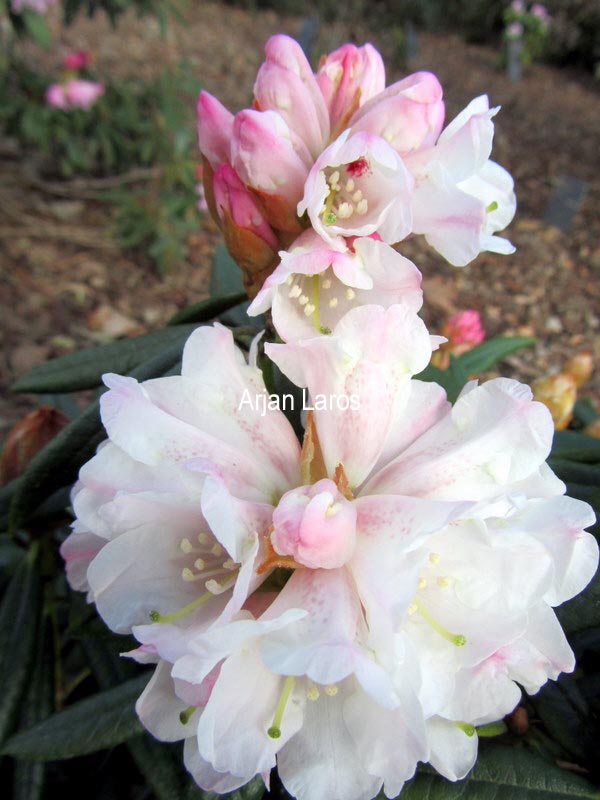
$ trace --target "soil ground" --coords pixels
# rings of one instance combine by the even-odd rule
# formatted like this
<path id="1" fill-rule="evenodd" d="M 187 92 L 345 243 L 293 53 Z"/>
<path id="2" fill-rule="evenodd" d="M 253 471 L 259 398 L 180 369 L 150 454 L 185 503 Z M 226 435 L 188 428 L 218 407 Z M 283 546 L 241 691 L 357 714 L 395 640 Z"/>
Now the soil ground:
<path id="1" fill-rule="evenodd" d="M 529 381 L 558 369 L 567 358 L 583 348 L 592 347 L 598 367 L 586 390 L 600 409 L 600 223 L 596 212 L 600 205 L 599 135 L 600 103 L 597 88 L 586 74 L 534 64 L 520 83 L 511 83 L 499 69 L 497 50 L 465 44 L 460 38 L 422 33 L 409 71 L 426 68 L 436 73 L 444 86 L 449 120 L 475 96 L 487 92 L 493 105 L 500 104 L 493 157 L 514 174 L 519 205 L 517 215 L 507 234 L 517 247 L 517 254 L 507 257 L 485 254 L 465 269 L 453 269 L 415 238 L 401 250 L 415 261 L 425 276 L 425 318 L 437 330 L 448 315 L 463 308 L 479 308 L 488 335 L 524 334 L 536 336 L 538 344 L 503 363 L 501 373 Z M 0 151 L 0 201 L 4 207 L 0 228 L 0 439 L 19 416 L 37 404 L 36 398 L 11 396 L 7 391 L 11 381 L 39 362 L 85 346 L 161 327 L 176 310 L 206 296 L 212 251 L 221 235 L 206 216 L 188 240 L 186 261 L 164 278 L 135 254 L 122 252 L 113 237 L 110 207 L 88 199 L 77 183 L 54 190 L 32 185 L 26 159 L 3 142 Z M 303 21 L 270 12 L 251 12 L 215 3 L 191 2 L 183 24 L 172 23 L 163 39 L 154 20 L 126 16 L 113 31 L 104 18 L 82 19 L 65 31 L 54 19 L 56 48 L 49 54 L 29 53 L 51 72 L 69 49 L 93 50 L 98 71 L 105 80 L 128 75 L 152 76 L 164 64 L 186 58 L 204 86 L 233 110 L 248 105 L 264 42 L 275 31 L 298 35 Z M 590 188 L 567 234 L 542 222 L 560 175 L 569 175 L 588 182 Z M 371 40 L 393 64 L 395 54 L 376 32 L 337 24 L 322 27 L 314 53 L 330 51 L 352 35 L 358 41 Z M 408 70 L 389 69 L 388 84 Z"/>

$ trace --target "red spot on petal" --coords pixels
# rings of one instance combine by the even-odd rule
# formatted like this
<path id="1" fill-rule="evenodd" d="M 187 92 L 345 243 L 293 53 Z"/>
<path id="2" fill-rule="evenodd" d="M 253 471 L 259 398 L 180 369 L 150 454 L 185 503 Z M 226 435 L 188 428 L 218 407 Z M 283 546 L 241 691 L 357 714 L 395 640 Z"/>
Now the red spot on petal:
<path id="1" fill-rule="evenodd" d="M 355 161 L 348 164 L 345 167 L 348 174 L 353 177 L 361 177 L 366 174 L 369 170 L 369 163 L 365 157 L 361 157 Z"/>

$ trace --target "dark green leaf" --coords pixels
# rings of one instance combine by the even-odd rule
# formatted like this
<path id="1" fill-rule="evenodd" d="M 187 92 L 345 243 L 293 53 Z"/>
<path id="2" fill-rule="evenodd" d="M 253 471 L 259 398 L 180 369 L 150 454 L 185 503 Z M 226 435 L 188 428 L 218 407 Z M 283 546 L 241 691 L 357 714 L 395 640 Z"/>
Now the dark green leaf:
<path id="1" fill-rule="evenodd" d="M 559 458 L 588 463 L 600 462 L 600 440 L 575 431 L 567 430 L 555 432 L 554 437 L 551 458 Z"/>
<path id="2" fill-rule="evenodd" d="M 402 791 L 401 800 L 598 800 L 600 794 L 591 783 L 579 776 L 557 767 L 529 751 L 521 748 L 495 744 L 481 750 L 476 765 L 466 780 L 452 783 L 424 769 Z"/>
<path id="3" fill-rule="evenodd" d="M 237 293 L 245 293 L 241 271 L 239 267 L 229 254 L 224 244 L 220 243 L 215 249 L 213 259 L 213 266 L 209 288 L 211 296 L 217 298 L 223 295 Z M 232 326 L 254 324 L 258 327 L 263 327 L 265 323 L 264 315 L 252 318 L 248 317 L 247 313 L 248 301 L 225 313 L 221 318 L 224 323 Z"/>
<path id="4" fill-rule="evenodd" d="M 49 717 L 54 712 L 54 663 L 52 647 L 52 634 L 50 620 L 46 618 L 39 638 L 35 661 L 27 691 L 24 698 L 19 723 L 19 729 L 25 729 Z M 46 765 L 42 762 L 33 763 L 16 760 L 14 771 L 14 800 L 40 800 L 43 794 Z"/>
<path id="5" fill-rule="evenodd" d="M 163 352 L 179 345 L 179 350 L 195 328 L 195 324 L 170 327 L 139 336 L 127 338 L 103 345 L 68 354 L 36 367 L 18 380 L 12 387 L 13 391 L 24 393 L 69 392 L 98 387 L 101 383 L 103 374 L 109 372 L 127 374 L 140 365 Z"/>
<path id="6" fill-rule="evenodd" d="M 585 590 L 569 601 L 556 609 L 557 616 L 563 628 L 567 634 L 571 634 L 600 626 L 600 573 L 597 573 Z"/>
<path id="7" fill-rule="evenodd" d="M 169 326 L 192 322 L 198 323 L 211 320 L 228 310 L 242 303 L 247 300 L 247 296 L 245 292 L 238 292 L 218 297 L 212 297 L 197 303 L 181 310 L 168 321 Z"/>
<path id="8" fill-rule="evenodd" d="M 45 48 L 49 47 L 51 43 L 51 35 L 45 20 L 42 15 L 31 11 L 25 8 L 21 14 L 24 23 L 27 31 L 37 44 Z"/>
<path id="9" fill-rule="evenodd" d="M 213 267 L 210 280 L 210 285 L 209 289 L 211 297 L 219 297 L 224 295 L 245 293 L 243 283 L 242 274 L 239 267 L 229 254 L 224 244 L 220 242 L 215 249 L 213 259 Z"/>
<path id="10" fill-rule="evenodd" d="M 218 794 L 201 790 L 196 784 L 190 782 L 183 796 L 183 800 L 261 800 L 265 793 L 265 786 L 261 777 L 257 776 L 251 780 L 248 784 L 233 792 L 223 795 Z"/>
<path id="11" fill-rule="evenodd" d="M 580 763 L 591 763 L 597 746 L 597 731 L 587 702 L 579 690 L 576 678 L 572 675 L 561 675 L 558 681 L 549 681 L 538 694 L 530 698 L 532 704 L 550 736 L 563 747 L 566 752 Z"/>
<path id="12" fill-rule="evenodd" d="M 0 607 L 0 685 L 2 689 L 0 693 L 0 744 L 11 733 L 19 711 L 19 704 L 29 677 L 34 658 L 40 611 L 40 582 L 37 552 L 38 546 L 34 546 L 20 563 L 10 581 Z"/>
<path id="13" fill-rule="evenodd" d="M 573 417 L 582 427 L 590 424 L 596 420 L 598 416 L 595 406 L 592 400 L 586 396 L 576 401 L 573 411 Z"/>
<path id="14" fill-rule="evenodd" d="M 25 760 L 38 761 L 62 760 L 94 752 L 120 744 L 142 732 L 142 727 L 135 714 L 134 705 L 148 681 L 149 675 L 143 674 L 121 685 L 80 701 L 33 727 L 10 738 L 2 752 Z"/>
<path id="15" fill-rule="evenodd" d="M 469 373 L 463 368 L 462 363 L 458 358 L 451 356 L 449 368 L 443 370 L 430 364 L 425 370 L 415 377 L 420 380 L 424 381 L 437 383 L 445 389 L 449 401 L 454 403 L 467 382 Z"/>
<path id="16" fill-rule="evenodd" d="M 548 463 L 560 479 L 568 483 L 574 483 L 585 486 L 600 487 L 600 465 L 594 465 L 587 463 L 581 463 L 561 458 L 551 457 Z"/>
<path id="17" fill-rule="evenodd" d="M 175 759 L 171 748 L 165 744 L 156 741 L 147 734 L 146 735 L 132 739 L 126 744 L 134 761 L 158 800 L 180 800 L 182 793 L 182 770 L 179 761 Z"/>
<path id="18" fill-rule="evenodd" d="M 530 337 L 514 336 L 516 337 L 497 337 L 486 341 L 476 346 L 466 353 L 458 357 L 461 366 L 468 375 L 477 375 L 493 368 L 497 363 L 516 351 L 535 344 L 535 339 Z"/>

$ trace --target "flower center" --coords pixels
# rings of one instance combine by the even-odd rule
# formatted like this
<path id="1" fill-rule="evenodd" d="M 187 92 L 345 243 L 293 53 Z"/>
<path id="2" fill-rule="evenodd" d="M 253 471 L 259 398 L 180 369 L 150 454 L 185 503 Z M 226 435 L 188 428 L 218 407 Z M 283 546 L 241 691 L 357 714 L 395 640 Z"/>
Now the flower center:
<path id="1" fill-rule="evenodd" d="M 207 591 L 185 606 L 168 614 L 161 614 L 156 610 L 151 611 L 149 615 L 151 621 L 164 623 L 177 620 L 196 609 L 215 596 L 221 594 L 232 586 L 236 579 L 239 566 L 228 557 L 224 559 L 227 554 L 211 533 L 201 532 L 194 541 L 186 537 L 181 540 L 179 546 L 180 551 L 191 558 L 190 565 L 185 566 L 181 571 L 181 579 L 187 583 L 201 582 Z"/>
<path id="2" fill-rule="evenodd" d="M 355 215 L 363 216 L 367 213 L 369 208 L 367 199 L 364 195 L 359 183 L 361 178 L 369 172 L 369 167 L 367 159 L 363 157 L 354 162 L 334 168 L 327 168 L 324 172 L 328 190 L 325 200 L 320 212 L 321 217 L 325 225 L 332 225 L 341 220 L 349 219 Z"/>
<path id="3" fill-rule="evenodd" d="M 327 269 L 323 273 L 310 276 L 302 274 L 289 275 L 286 280 L 289 299 L 297 303 L 305 316 L 311 319 L 314 327 L 317 332 L 325 334 L 331 333 L 331 325 L 323 324 L 323 313 L 327 314 L 333 312 L 338 316 L 341 309 L 346 310 L 353 305 L 356 294 L 354 289 L 343 284 L 336 278 L 331 269 Z"/>
<path id="4" fill-rule="evenodd" d="M 356 538 L 356 508 L 340 491 L 332 480 L 325 478 L 310 486 L 304 486 L 287 492 L 282 498 L 273 515 L 272 545 L 276 553 L 282 556 L 290 556 L 300 565 L 314 569 L 331 569 L 343 566 L 353 554 Z"/>

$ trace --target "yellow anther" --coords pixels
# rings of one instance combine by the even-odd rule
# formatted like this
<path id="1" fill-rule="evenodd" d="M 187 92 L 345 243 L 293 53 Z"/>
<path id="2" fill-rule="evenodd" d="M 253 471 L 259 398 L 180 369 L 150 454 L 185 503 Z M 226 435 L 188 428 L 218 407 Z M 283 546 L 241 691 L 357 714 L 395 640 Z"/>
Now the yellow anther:
<path id="1" fill-rule="evenodd" d="M 296 285 L 293 285 L 289 292 L 289 297 L 293 299 L 295 299 L 299 297 L 302 293 L 302 291 L 299 285 L 295 284 Z"/>
<path id="2" fill-rule="evenodd" d="M 336 696 L 338 693 L 338 686 L 334 684 L 326 686 L 324 690 L 326 695 L 330 697 Z"/>
<path id="3" fill-rule="evenodd" d="M 366 198 L 363 198 L 357 203 L 356 208 L 356 212 L 360 215 L 361 215 L 365 214 L 368 210 L 368 202 Z"/>
<path id="4" fill-rule="evenodd" d="M 331 308 L 336 308 L 338 304 L 338 298 L 336 297 L 334 297 L 329 300 L 328 305 Z"/>
<path id="5" fill-rule="evenodd" d="M 438 553 L 432 552 L 429 555 L 429 559 L 430 563 L 434 564 L 438 564 L 441 559 L 441 557 Z"/>
<path id="6" fill-rule="evenodd" d="M 326 290 L 330 289 L 332 285 L 332 281 L 331 280 L 327 278 L 322 281 L 322 287 L 325 291 Z"/>
<path id="7" fill-rule="evenodd" d="M 352 196 L 352 200 L 356 203 L 357 203 L 363 199 L 362 191 L 361 190 L 357 190 Z"/>
<path id="8" fill-rule="evenodd" d="M 194 563 L 194 567 L 199 571 L 201 571 L 205 569 L 205 561 L 201 558 L 197 558 Z"/>
<path id="9" fill-rule="evenodd" d="M 427 581 L 426 578 L 422 577 L 421 577 L 418 582 L 418 588 L 421 589 L 425 589 L 427 585 Z"/>
<path id="10" fill-rule="evenodd" d="M 450 584 L 450 579 L 445 576 L 441 576 L 437 578 L 437 585 L 441 588 L 447 588 Z"/>
<path id="11" fill-rule="evenodd" d="M 287 276 L 285 280 L 285 284 L 291 286 L 293 282 L 293 277 L 291 274 Z"/>
<path id="12" fill-rule="evenodd" d="M 409 605 L 407 610 L 409 615 L 412 615 L 418 610 L 418 606 L 413 602 L 412 601 Z"/>
<path id="13" fill-rule="evenodd" d="M 223 550 L 222 546 L 218 543 L 215 543 L 211 549 L 211 553 L 215 556 L 219 556 L 223 554 Z"/>
<path id="14" fill-rule="evenodd" d="M 191 569 L 190 569 L 186 567 L 182 571 L 181 575 L 183 580 L 188 582 L 193 581 L 195 580 L 197 576 L 195 576 Z"/>
<path id="15" fill-rule="evenodd" d="M 353 300 L 355 297 L 355 293 L 353 289 L 352 288 L 348 288 L 347 290 L 346 288 L 345 295 L 347 300 Z"/>
<path id="16" fill-rule="evenodd" d="M 307 295 L 301 294 L 300 298 L 299 296 L 299 301 L 300 305 L 304 306 L 305 305 L 309 302 L 309 299 Z"/>
<path id="17" fill-rule="evenodd" d="M 306 695 L 308 700 L 315 701 L 319 698 L 320 694 L 319 691 L 317 687 L 313 685 L 306 690 Z"/>
<path id="18" fill-rule="evenodd" d="M 188 538 L 183 538 L 180 542 L 180 549 L 185 553 L 189 553 L 191 552 L 193 548 L 192 544 Z"/>
<path id="19" fill-rule="evenodd" d="M 353 179 L 349 178 L 345 185 L 345 189 L 349 192 L 353 191 L 355 187 L 355 183 Z"/>
<path id="20" fill-rule="evenodd" d="M 310 303 L 307 303 L 304 307 L 304 312 L 305 316 L 310 316 L 314 313 L 316 306 Z"/>
<path id="21" fill-rule="evenodd" d="M 207 544 L 209 541 L 209 536 L 208 534 L 203 532 L 198 535 L 198 540 L 200 544 Z"/>
<path id="22" fill-rule="evenodd" d="M 227 560 L 223 562 L 223 568 L 227 570 L 235 570 L 237 567 L 236 563 L 231 559 L 227 559 Z"/>

